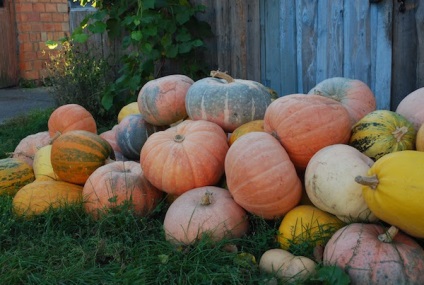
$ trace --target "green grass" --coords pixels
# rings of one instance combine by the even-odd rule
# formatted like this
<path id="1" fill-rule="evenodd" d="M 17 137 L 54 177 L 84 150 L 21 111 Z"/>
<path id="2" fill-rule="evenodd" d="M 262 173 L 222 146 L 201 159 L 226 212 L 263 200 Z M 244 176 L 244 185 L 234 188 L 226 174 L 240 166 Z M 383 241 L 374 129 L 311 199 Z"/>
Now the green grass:
<path id="1" fill-rule="evenodd" d="M 17 217 L 13 212 L 12 197 L 0 195 L 0 284 L 12 285 L 17 284 L 123 284 L 280 284 L 276 282 L 268 282 L 274 276 L 260 272 L 258 265 L 261 255 L 268 249 L 279 247 L 275 237 L 280 221 L 266 221 L 253 215 L 249 215 L 250 231 L 241 239 L 226 239 L 214 245 L 206 237 L 189 247 L 176 247 L 166 241 L 162 227 L 168 204 L 165 199 L 150 216 L 142 218 L 135 217 L 130 209 L 123 207 L 119 208 L 98 220 L 94 220 L 84 212 L 82 205 L 75 205 L 60 209 L 53 210 L 29 220 Z M 47 130 L 47 122 L 52 110 L 45 110 L 12 119 L 1 125 L 0 132 L 0 156 L 5 157 L 7 153 L 12 152 L 21 139 L 28 135 Z M 303 284 L 346 284 L 346 275 L 336 268 L 319 267 L 318 273 Z M 308 250 L 299 250 L 298 254 L 311 255 L 310 248 L 299 246 Z M 238 252 L 228 251 L 228 245 L 236 245 Z M 251 260 L 252 255 L 257 262 Z"/>

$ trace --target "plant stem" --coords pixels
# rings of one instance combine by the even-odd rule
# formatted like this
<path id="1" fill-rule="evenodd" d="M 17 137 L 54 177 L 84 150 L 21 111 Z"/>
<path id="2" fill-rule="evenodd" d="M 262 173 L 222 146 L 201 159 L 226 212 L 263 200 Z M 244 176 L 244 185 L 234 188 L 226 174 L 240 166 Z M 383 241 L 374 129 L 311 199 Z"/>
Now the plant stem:
<path id="1" fill-rule="evenodd" d="M 356 182 L 363 185 L 368 186 L 373 189 L 377 189 L 376 188 L 378 185 L 379 181 L 376 175 L 372 175 L 374 176 L 356 176 L 355 179 Z"/>
<path id="2" fill-rule="evenodd" d="M 210 74 L 211 77 L 223 79 L 227 81 L 227 83 L 231 83 L 235 81 L 231 76 L 224 72 L 222 72 L 218 70 L 219 71 L 211 71 Z"/>
<path id="3" fill-rule="evenodd" d="M 398 232 L 399 231 L 397 227 L 393 226 L 392 226 L 384 233 L 379 235 L 378 238 L 380 241 L 390 243 L 388 242 L 392 242 L 394 237 L 395 237 Z"/>

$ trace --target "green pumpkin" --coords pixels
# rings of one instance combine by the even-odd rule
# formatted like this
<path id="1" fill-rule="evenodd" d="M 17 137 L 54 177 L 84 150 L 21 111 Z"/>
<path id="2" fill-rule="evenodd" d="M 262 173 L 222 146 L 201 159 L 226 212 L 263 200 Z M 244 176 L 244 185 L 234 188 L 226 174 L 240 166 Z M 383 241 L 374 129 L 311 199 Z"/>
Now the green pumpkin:
<path id="1" fill-rule="evenodd" d="M 352 133 L 349 144 L 374 160 L 377 160 L 386 154 L 398 151 L 415 149 L 416 130 L 411 122 L 401 115 L 395 112 L 387 110 L 377 110 L 367 114 L 352 127 Z"/>
<path id="2" fill-rule="evenodd" d="M 0 160 L 0 195 L 6 194 L 7 195 L 15 195 L 18 190 L 24 186 L 34 181 L 35 177 L 32 166 L 25 161 L 24 159 L 20 158 L 5 158 Z"/>
<path id="3" fill-rule="evenodd" d="M 186 96 L 186 110 L 190 119 L 195 120 L 205 120 L 213 122 L 222 127 L 225 131 L 230 133 L 240 126 L 250 121 L 263 119 L 266 109 L 271 102 L 271 95 L 268 89 L 260 83 L 250 80 L 234 79 L 227 74 L 220 72 L 211 72 L 212 77 L 204 78 L 195 82 L 188 90 Z"/>

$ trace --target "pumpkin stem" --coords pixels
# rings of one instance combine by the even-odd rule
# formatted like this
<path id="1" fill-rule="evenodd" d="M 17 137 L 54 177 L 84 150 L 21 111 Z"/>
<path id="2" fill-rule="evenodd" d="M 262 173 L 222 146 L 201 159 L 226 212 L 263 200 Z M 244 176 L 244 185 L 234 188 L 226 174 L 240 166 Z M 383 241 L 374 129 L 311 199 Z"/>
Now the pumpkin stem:
<path id="1" fill-rule="evenodd" d="M 61 132 L 57 131 L 54 136 L 50 139 L 49 144 L 52 144 L 61 134 Z"/>
<path id="2" fill-rule="evenodd" d="M 183 135 L 177 134 L 176 136 L 175 134 L 174 141 L 176 142 L 180 142 L 184 141 L 185 137 Z"/>
<path id="3" fill-rule="evenodd" d="M 376 189 L 377 185 L 378 185 L 379 181 L 376 175 L 372 175 L 374 176 L 356 176 L 355 178 L 355 182 L 356 182 L 363 185 L 368 186 L 373 189 Z"/>
<path id="4" fill-rule="evenodd" d="M 218 70 L 219 71 L 211 71 L 210 74 L 211 77 L 223 79 L 227 81 L 229 83 L 231 83 L 235 81 L 231 76 L 224 72 L 222 72 Z"/>
<path id="5" fill-rule="evenodd" d="M 380 241 L 388 243 L 392 242 L 394 237 L 395 237 L 399 230 L 397 227 L 393 226 L 392 226 L 384 233 L 379 235 L 378 238 Z"/>
<path id="6" fill-rule="evenodd" d="M 212 193 L 208 191 L 206 191 L 204 195 L 201 199 L 201 203 L 199 204 L 206 206 L 206 205 L 210 205 L 211 203 L 211 197 L 213 193 Z"/>
<path id="7" fill-rule="evenodd" d="M 401 127 L 397 127 L 395 131 L 392 132 L 393 137 L 394 136 L 398 143 L 400 142 L 402 138 L 408 131 L 408 127 L 404 126 Z"/>

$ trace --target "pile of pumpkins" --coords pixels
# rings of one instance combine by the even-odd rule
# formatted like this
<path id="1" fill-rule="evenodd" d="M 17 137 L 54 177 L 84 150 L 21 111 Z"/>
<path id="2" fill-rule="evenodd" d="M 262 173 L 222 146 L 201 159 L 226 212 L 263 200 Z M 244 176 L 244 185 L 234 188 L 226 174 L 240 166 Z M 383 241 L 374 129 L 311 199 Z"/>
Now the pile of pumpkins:
<path id="1" fill-rule="evenodd" d="M 424 152 L 424 88 L 415 91 L 405 97 L 395 111 L 377 110 L 374 94 L 366 84 L 359 80 L 340 77 L 329 78 L 319 83 L 306 94 L 293 94 L 277 97 L 270 89 L 255 81 L 238 79 L 219 71 L 212 71 L 209 77 L 195 81 L 184 75 L 171 75 L 149 81 L 139 92 L 137 100 L 121 109 L 117 124 L 110 130 L 97 135 L 96 122 L 87 110 L 76 104 L 63 105 L 54 110 L 48 122 L 48 131 L 29 136 L 20 142 L 13 156 L 0 161 L 0 194 L 13 195 L 13 207 L 16 215 L 28 217 L 39 214 L 50 208 L 83 201 L 85 211 L 96 219 L 109 210 L 125 202 L 132 203 L 136 215 L 145 216 L 152 212 L 165 195 L 170 204 L 163 222 L 165 238 L 176 245 L 192 244 L 206 233 L 215 241 L 228 237 L 243 237 L 249 230 L 249 215 L 255 215 L 267 220 L 281 219 L 277 237 L 280 248 L 270 249 L 261 256 L 258 267 L 267 272 L 275 272 L 279 278 L 286 280 L 306 278 L 314 272 L 317 263 L 340 266 L 349 274 L 353 284 L 424 284 L 424 250 L 416 240 L 424 237 Z M 307 241 L 314 243 L 318 252 L 314 259 L 294 255 L 290 250 L 292 246 Z"/>

